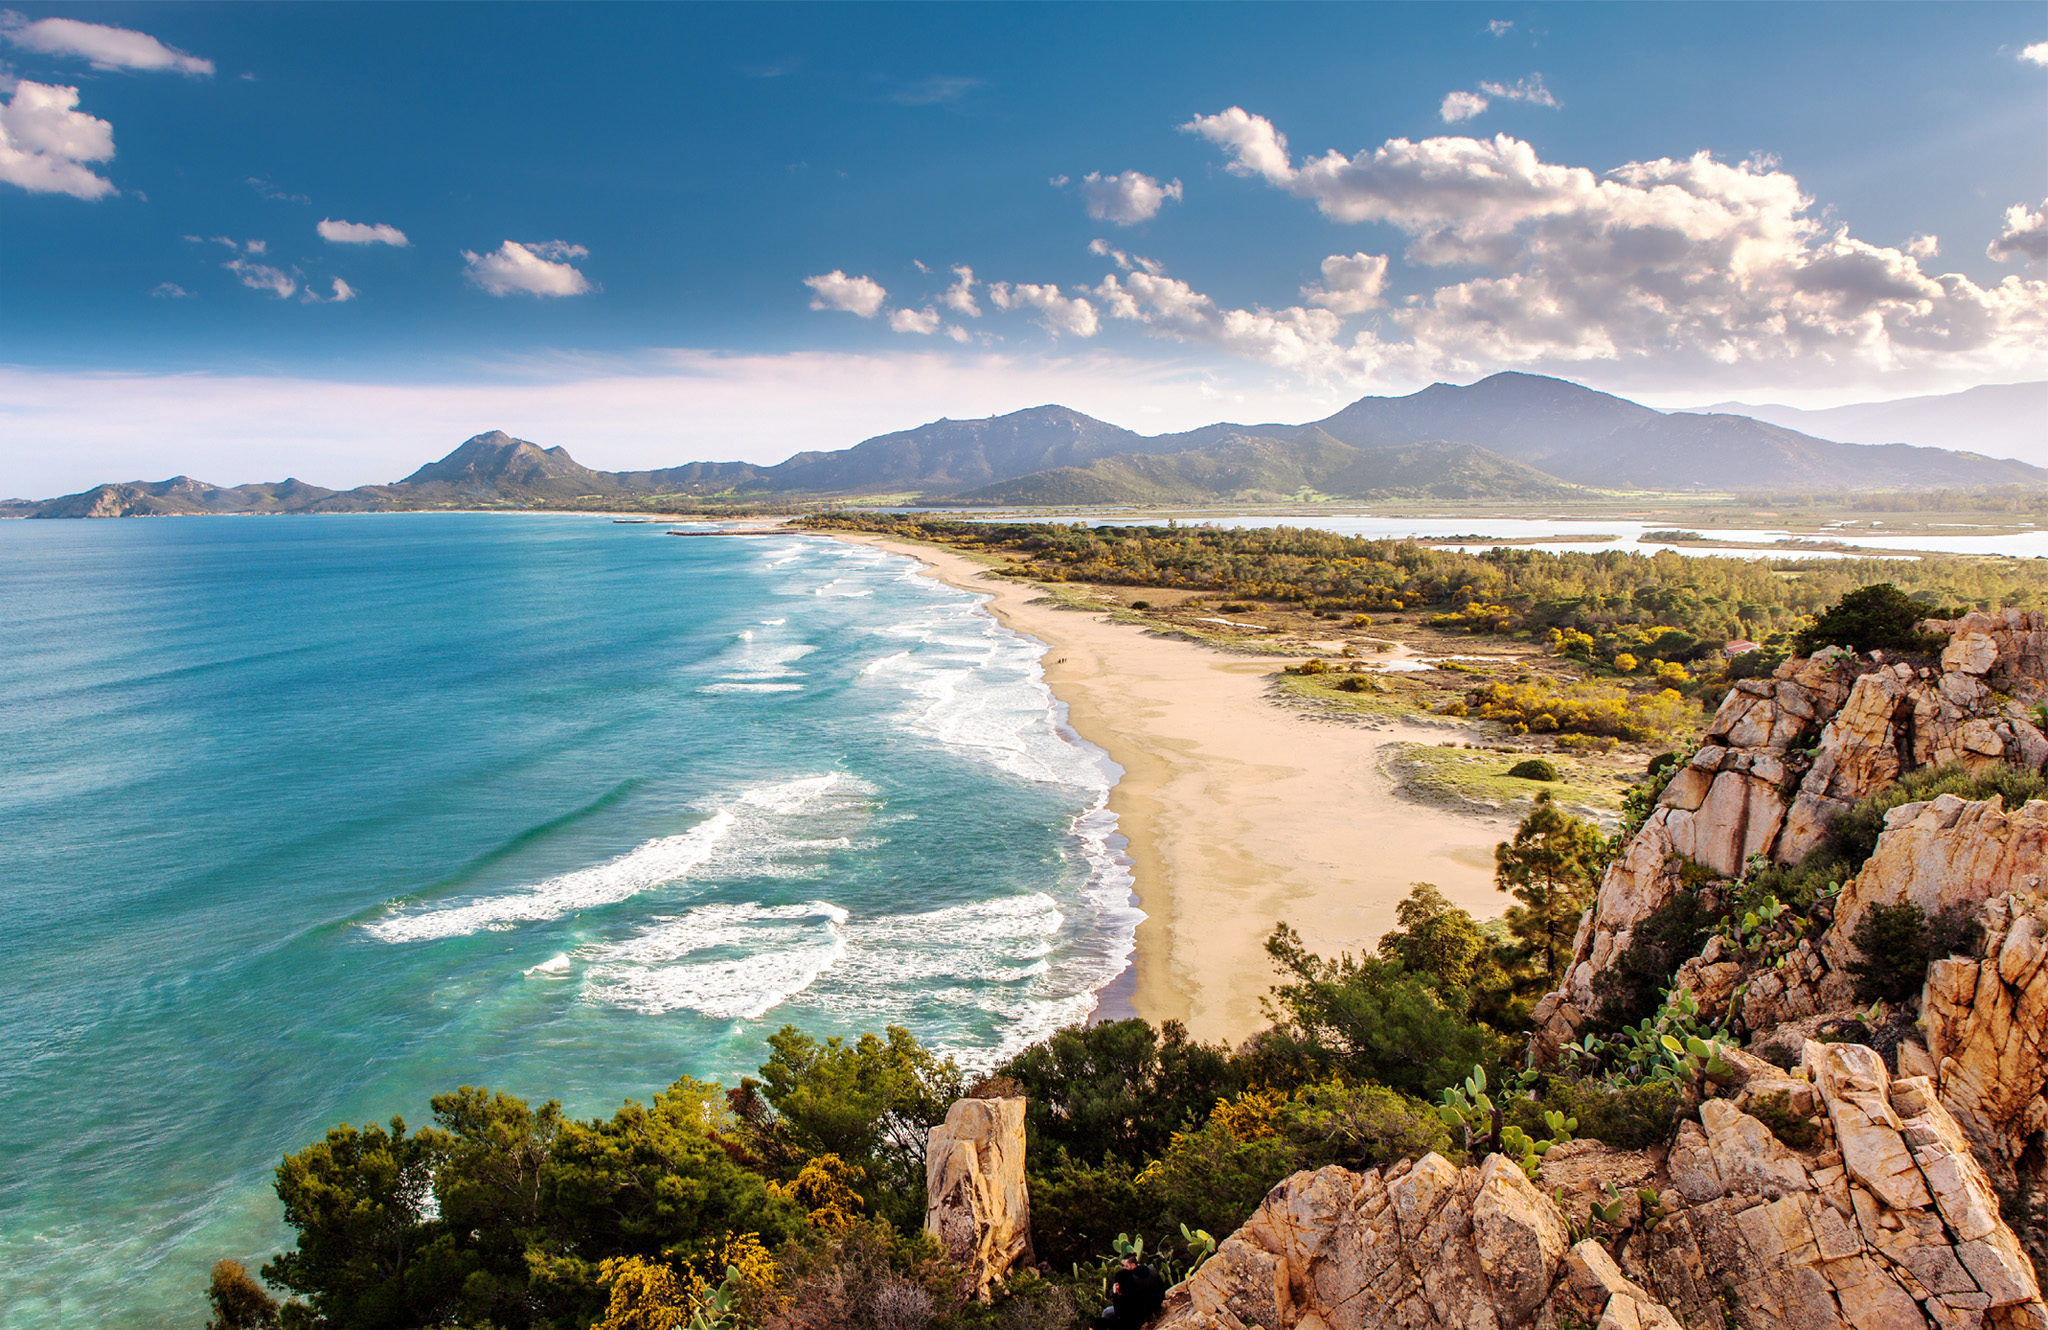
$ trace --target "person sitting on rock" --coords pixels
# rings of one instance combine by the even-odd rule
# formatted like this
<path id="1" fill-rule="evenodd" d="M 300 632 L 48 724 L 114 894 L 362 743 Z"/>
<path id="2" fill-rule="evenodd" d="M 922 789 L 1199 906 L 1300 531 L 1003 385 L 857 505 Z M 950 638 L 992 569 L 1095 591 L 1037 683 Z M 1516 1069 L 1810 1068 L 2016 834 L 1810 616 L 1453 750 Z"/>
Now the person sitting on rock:
<path id="1" fill-rule="evenodd" d="M 1166 1294 L 1165 1282 L 1152 1266 L 1140 1263 L 1135 1253 L 1123 1254 L 1121 1267 L 1111 1288 L 1111 1303 L 1097 1318 L 1096 1324 L 1106 1330 L 1138 1330 L 1160 1310 Z"/>

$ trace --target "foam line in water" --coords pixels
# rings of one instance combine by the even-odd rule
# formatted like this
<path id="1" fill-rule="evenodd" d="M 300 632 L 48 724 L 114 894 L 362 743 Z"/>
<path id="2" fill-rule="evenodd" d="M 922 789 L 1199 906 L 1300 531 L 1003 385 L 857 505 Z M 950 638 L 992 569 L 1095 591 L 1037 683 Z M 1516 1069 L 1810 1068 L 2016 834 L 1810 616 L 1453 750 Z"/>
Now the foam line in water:
<path id="1" fill-rule="evenodd" d="M 594 954 L 586 996 L 593 1001 L 653 1015 L 687 1009 L 715 1019 L 756 1019 L 809 987 L 844 957 L 847 911 L 825 900 L 773 908 L 750 904 L 709 905 L 663 922 L 628 941 L 601 948 Z M 741 952 L 685 961 L 684 957 Z"/>
<path id="2" fill-rule="evenodd" d="M 749 825 L 762 816 L 795 814 L 842 782 L 837 772 L 761 786 L 744 791 L 685 833 L 648 841 L 612 861 L 553 877 L 536 884 L 458 904 L 399 911 L 363 926 L 369 935 L 384 942 L 424 941 L 557 919 L 579 911 L 616 904 L 644 891 L 693 875 L 724 848 L 741 849 L 749 861 L 759 858 L 749 843 L 758 838 L 751 827 L 742 828 L 738 846 L 727 847 L 743 820 Z"/>

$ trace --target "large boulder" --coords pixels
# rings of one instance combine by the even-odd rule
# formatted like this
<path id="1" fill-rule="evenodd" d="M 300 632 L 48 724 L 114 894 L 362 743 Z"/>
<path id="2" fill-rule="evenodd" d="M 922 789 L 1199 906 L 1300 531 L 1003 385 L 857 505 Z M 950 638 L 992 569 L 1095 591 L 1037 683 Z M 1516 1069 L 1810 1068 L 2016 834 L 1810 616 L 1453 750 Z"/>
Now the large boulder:
<path id="1" fill-rule="evenodd" d="M 936 1238 L 951 1260 L 968 1272 L 974 1293 L 982 1297 L 1015 1266 L 1032 1261 L 1028 1191 L 1025 1176 L 1025 1101 L 1022 1097 L 962 1099 L 951 1106 L 944 1122 L 929 1131 L 927 1146 L 927 1206 L 925 1230 Z"/>
<path id="2" fill-rule="evenodd" d="M 1745 1058 L 1734 1097 L 1706 1100 L 1669 1150 L 1635 1154 L 1580 1141 L 1555 1148 L 1544 1158 L 1539 1186 L 1501 1155 L 1462 1170 L 1438 1155 L 1363 1174 L 1332 1167 L 1287 1178 L 1195 1274 L 1172 1290 L 1157 1330 L 1550 1330 L 1571 1324 L 1613 1330 L 1948 1330 L 2044 1330 L 2048 1321 L 2032 1265 L 2002 1218 L 1990 1180 L 1971 1155 L 1962 1129 L 1924 1078 L 1892 1079 L 1875 1052 L 1863 1046 L 1807 1044 L 1803 1065 L 1789 1074 Z M 1810 1114 L 1812 1143 L 1795 1151 L 1756 1115 Z M 1592 1221 L 1591 1205 L 1608 1197 L 1608 1182 L 1627 1202 L 1620 1231 Z M 1637 1191 L 1656 1196 L 1646 1213 Z"/>

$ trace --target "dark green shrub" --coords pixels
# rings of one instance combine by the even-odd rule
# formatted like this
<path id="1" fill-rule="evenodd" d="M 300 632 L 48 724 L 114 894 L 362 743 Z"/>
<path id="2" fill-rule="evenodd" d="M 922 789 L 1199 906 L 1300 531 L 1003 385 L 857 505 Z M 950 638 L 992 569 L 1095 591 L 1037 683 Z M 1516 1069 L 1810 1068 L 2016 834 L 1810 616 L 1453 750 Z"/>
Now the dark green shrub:
<path id="1" fill-rule="evenodd" d="M 239 1262 L 223 1259 L 213 1266 L 207 1296 L 213 1314 L 207 1323 L 207 1330 L 274 1330 L 281 1323 L 278 1303 L 247 1272 Z"/>
<path id="2" fill-rule="evenodd" d="M 1288 1096 L 1272 1090 L 1248 1093 L 1231 1102 L 1219 1104 L 1202 1126 L 1177 1133 L 1168 1149 L 1141 1173 L 1138 1184 L 1155 1207 L 1162 1229 L 1177 1230 L 1178 1222 L 1224 1235 L 1241 1225 L 1276 1184 L 1296 1172 L 1335 1164 L 1360 1171 L 1453 1148 L 1447 1128 L 1433 1107 L 1379 1085 L 1338 1083 L 1304 1086 Z"/>
<path id="3" fill-rule="evenodd" d="M 1341 692 L 1360 693 L 1379 691 L 1379 686 L 1365 675 L 1351 674 L 1340 680 L 1336 686 Z"/>
<path id="4" fill-rule="evenodd" d="M 2048 782 L 2040 774 L 2003 763 L 1975 775 L 1959 764 L 1923 769 L 1908 774 L 1843 811 L 1830 826 L 1828 842 L 1823 848 L 1840 860 L 1847 875 L 1853 875 L 1873 852 L 1887 813 L 1903 804 L 1934 799 L 1946 793 L 1967 800 L 1980 800 L 1998 794 L 2008 810 L 2016 809 L 2030 799 L 2048 798 Z"/>
<path id="5" fill-rule="evenodd" d="M 1682 1102 L 1678 1089 L 1670 1084 L 1652 1083 L 1611 1090 L 1594 1082 L 1554 1076 L 1547 1079 L 1541 1099 L 1513 1101 L 1516 1108 L 1509 1118 L 1535 1139 L 1549 1134 L 1541 1113 L 1554 1110 L 1579 1121 L 1574 1136 L 1601 1142 L 1616 1149 L 1646 1150 L 1668 1141 L 1673 1133 Z"/>
<path id="6" fill-rule="evenodd" d="M 1852 933 L 1852 940 L 1863 955 L 1848 967 L 1853 976 L 1859 1001 L 1902 1001 L 1917 994 L 1923 984 L 1931 938 L 1924 912 L 1918 905 L 1908 901 L 1894 905 L 1876 907 L 1868 911 Z"/>
<path id="7" fill-rule="evenodd" d="M 1594 979 L 1595 994 L 1601 1000 L 1589 1031 L 1604 1035 L 1627 1025 L 1633 1025 L 1655 1013 L 1674 973 L 1683 962 L 1699 953 L 1711 931 L 1714 918 L 1701 909 L 1694 893 L 1681 890 L 1633 927 L 1630 946 Z"/>
<path id="8" fill-rule="evenodd" d="M 1532 758 L 1520 762 L 1511 767 L 1506 774 L 1511 777 L 1536 781 L 1553 782 L 1559 779 L 1559 774 L 1554 764 L 1542 758 Z"/>
<path id="9" fill-rule="evenodd" d="M 1147 1235 L 1149 1246 L 1160 1226 L 1156 1207 L 1137 1184 L 1135 1168 L 1130 1162 L 1111 1158 L 1098 1165 L 1077 1162 L 1061 1151 L 1042 1169 L 1027 1150 L 1027 1162 L 1034 1164 L 1029 1179 L 1033 1247 L 1038 1259 L 1060 1270 L 1098 1257 L 1109 1250 L 1118 1233 L 1138 1232 Z"/>
<path id="10" fill-rule="evenodd" d="M 1916 903 L 1905 901 L 1868 910 L 1850 936 L 1862 956 L 1848 965 L 1860 1002 L 1902 1002 L 1919 994 L 1930 962 L 1938 957 L 1974 951 L 1982 932 L 1971 911 L 1964 907 L 1949 907 L 1930 920 Z"/>
<path id="11" fill-rule="evenodd" d="M 1283 924 L 1269 936 L 1265 948 L 1283 977 L 1266 1003 L 1277 1024 L 1248 1059 L 1239 1059 L 1247 1074 L 1276 1073 L 1292 1077 L 1283 1084 L 1341 1076 L 1348 1080 L 1377 1082 L 1412 1094 L 1428 1095 L 1466 1076 L 1474 1065 L 1499 1066 L 1510 1049 L 1498 1033 L 1464 1016 L 1463 994 L 1440 993 L 1429 977 L 1408 973 L 1400 963 L 1369 955 L 1323 958 L 1307 951 L 1298 934 Z"/>
<path id="12" fill-rule="evenodd" d="M 1796 650 L 1805 655 L 1829 646 L 1842 646 L 1861 653 L 1879 649 L 1915 652 L 1939 651 L 1946 641 L 1941 635 L 1918 632 L 1916 625 L 1922 618 L 1939 617 L 1939 612 L 1913 600 L 1890 583 L 1876 583 L 1850 592 L 1816 616 L 1813 623 L 1797 635 Z"/>
<path id="13" fill-rule="evenodd" d="M 1137 610 L 1148 610 L 1152 608 L 1151 602 L 1147 600 L 1139 599 L 1131 601 L 1130 608 Z"/>
<path id="14" fill-rule="evenodd" d="M 1810 1117 L 1797 1113 L 1790 1105 L 1789 1092 L 1782 1090 L 1759 1096 L 1751 1101 L 1747 1112 L 1766 1126 L 1779 1141 L 1795 1150 L 1809 1150 L 1821 1140 L 1821 1129 Z"/>
<path id="15" fill-rule="evenodd" d="M 1126 1160 L 1151 1158 L 1165 1148 L 1173 1131 L 1189 1120 L 1203 1120 L 1218 1099 L 1230 1097 L 1243 1087 L 1244 1070 L 1233 1063 L 1228 1047 L 1191 1041 L 1181 1023 L 1168 1021 L 1155 1031 L 1145 1020 L 1132 1019 L 1063 1030 L 1019 1053 L 995 1070 L 1020 1086 L 1027 1099 L 1027 1158 L 1050 1158 L 1053 1150 L 1064 1150 L 1077 1160 L 1094 1163 L 1109 1155 Z"/>

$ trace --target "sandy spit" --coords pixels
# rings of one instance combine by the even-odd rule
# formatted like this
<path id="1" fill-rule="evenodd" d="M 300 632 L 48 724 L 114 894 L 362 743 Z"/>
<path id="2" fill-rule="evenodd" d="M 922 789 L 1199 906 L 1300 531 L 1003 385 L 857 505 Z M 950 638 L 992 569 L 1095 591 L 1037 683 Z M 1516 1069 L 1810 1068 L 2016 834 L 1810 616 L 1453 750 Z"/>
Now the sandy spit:
<path id="1" fill-rule="evenodd" d="M 1265 697 L 1282 660 L 1224 653 L 1044 601 L 1036 586 L 981 576 L 986 566 L 951 550 L 849 533 L 830 534 L 918 558 L 930 576 L 989 598 L 988 608 L 1004 625 L 1045 643 L 1044 677 L 1078 733 L 1105 750 L 1126 772 L 1108 799 L 1130 844 L 1139 903 L 1148 916 L 1136 933 L 1134 1010 L 1151 1021 L 1182 1020 L 1197 1038 L 1237 1042 L 1265 1024 L 1260 1001 L 1276 978 L 1262 944 L 1276 921 L 1287 921 L 1321 954 L 1366 950 L 1396 924 L 1395 908 L 1415 881 L 1430 881 L 1481 919 L 1499 914 L 1509 902 L 1492 883 L 1492 846 L 1512 833 L 1512 823 L 1417 805 L 1397 797 L 1379 767 L 1379 750 L 1389 742 L 1439 742 L 1443 730 L 1411 724 L 1377 729 L 1312 719 Z"/>

